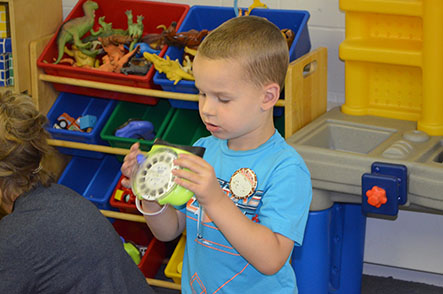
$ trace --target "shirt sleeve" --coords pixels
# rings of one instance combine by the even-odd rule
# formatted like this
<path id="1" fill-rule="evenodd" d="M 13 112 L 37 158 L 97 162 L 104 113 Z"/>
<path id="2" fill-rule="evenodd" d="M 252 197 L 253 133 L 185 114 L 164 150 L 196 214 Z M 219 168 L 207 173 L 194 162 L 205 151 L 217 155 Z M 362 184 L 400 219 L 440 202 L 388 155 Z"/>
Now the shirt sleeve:
<path id="1" fill-rule="evenodd" d="M 312 186 L 309 172 L 305 166 L 300 164 L 295 161 L 289 160 L 280 164 L 273 172 L 272 180 L 265 190 L 262 200 L 262 204 L 259 211 L 259 220 L 261 224 L 266 226 L 274 232 L 281 234 L 294 241 L 297 246 L 302 246 L 303 238 L 312 197 Z"/>

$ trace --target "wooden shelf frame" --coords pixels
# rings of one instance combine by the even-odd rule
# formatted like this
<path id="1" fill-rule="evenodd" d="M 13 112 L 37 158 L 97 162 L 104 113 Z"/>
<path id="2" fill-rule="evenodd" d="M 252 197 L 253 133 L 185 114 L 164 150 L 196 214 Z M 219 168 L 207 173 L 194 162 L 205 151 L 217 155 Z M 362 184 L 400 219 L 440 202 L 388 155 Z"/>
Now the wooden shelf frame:
<path id="1" fill-rule="evenodd" d="M 290 63 L 285 83 L 285 99 L 280 99 L 275 106 L 280 106 L 285 108 L 285 132 L 284 137 L 287 138 L 293 134 L 299 129 L 326 111 L 327 101 L 327 48 L 320 47 Z M 57 83 L 89 88 L 154 97 L 190 101 L 198 101 L 198 95 L 164 91 L 112 84 L 58 76 L 45 74 L 42 69 L 37 67 L 36 60 L 51 37 L 50 35 L 34 41 L 30 45 L 32 88 L 34 101 L 41 112 L 46 114 L 54 102 L 58 95 L 51 83 Z M 66 141 L 65 147 L 70 147 L 71 142 Z M 73 144 L 71 148 L 77 148 Z"/>
<path id="2" fill-rule="evenodd" d="M 301 57 L 290 64 L 285 84 L 285 98 L 278 101 L 277 106 L 285 107 L 285 138 L 289 137 L 302 127 L 326 111 L 327 99 L 327 49 L 320 47 Z M 110 84 L 56 76 L 45 74 L 37 65 L 37 59 L 52 36 L 51 35 L 30 42 L 31 76 L 33 99 L 40 111 L 46 115 L 59 94 L 53 88 L 52 83 L 58 83 L 90 88 L 162 98 L 192 101 L 198 101 L 198 96 L 194 94 L 188 94 Z M 129 151 L 128 149 L 60 140 L 48 139 L 49 144 L 53 146 L 86 150 L 118 155 L 126 155 Z M 107 216 L 111 213 L 113 218 L 127 219 L 128 214 L 113 212 L 103 212 Z M 67 160 L 60 163 L 54 163 L 54 170 L 62 171 Z M 144 221 L 142 216 L 137 221 Z"/>
<path id="3" fill-rule="evenodd" d="M 33 1 L 27 0 L 0 0 L 0 4 L 7 4 L 8 8 L 9 18 L 14 76 L 14 85 L 9 87 L 0 87 L 0 93 L 9 90 L 16 92 L 26 92 L 32 95 L 31 78 L 31 72 L 30 67 L 32 59 L 30 55 L 30 51 L 28 45 L 34 40 L 55 32 L 62 20 L 62 0 L 56 0 Z"/>

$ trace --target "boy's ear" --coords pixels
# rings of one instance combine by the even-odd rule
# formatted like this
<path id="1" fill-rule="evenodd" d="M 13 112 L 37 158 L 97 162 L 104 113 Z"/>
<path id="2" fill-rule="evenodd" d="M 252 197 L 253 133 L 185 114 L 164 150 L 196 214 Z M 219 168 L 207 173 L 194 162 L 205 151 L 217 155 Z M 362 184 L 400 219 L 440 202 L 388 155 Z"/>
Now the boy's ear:
<path id="1" fill-rule="evenodd" d="M 263 100 L 261 106 L 262 110 L 265 111 L 270 109 L 275 105 L 279 98 L 280 94 L 280 86 L 276 83 L 272 83 L 265 86 L 264 87 L 264 95 Z"/>

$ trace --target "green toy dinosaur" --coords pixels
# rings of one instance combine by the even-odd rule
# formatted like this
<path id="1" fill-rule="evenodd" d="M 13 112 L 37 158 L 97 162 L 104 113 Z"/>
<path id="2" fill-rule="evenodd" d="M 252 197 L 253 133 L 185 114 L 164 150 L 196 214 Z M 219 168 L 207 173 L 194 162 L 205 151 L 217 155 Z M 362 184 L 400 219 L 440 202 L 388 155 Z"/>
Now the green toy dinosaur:
<path id="1" fill-rule="evenodd" d="M 132 11 L 128 9 L 125 13 L 127 16 L 127 21 L 128 27 L 127 31 L 129 36 L 130 36 L 134 39 L 133 40 L 130 45 L 129 50 L 132 50 L 142 35 L 143 34 L 144 26 L 142 20 L 143 22 L 144 17 L 140 15 L 137 16 L 137 22 L 133 24 L 133 18 Z"/>
<path id="2" fill-rule="evenodd" d="M 105 22 L 105 16 L 102 16 L 98 18 L 98 23 L 101 27 L 96 31 L 90 30 L 91 34 L 83 39 L 84 42 L 89 42 L 93 41 L 98 40 L 98 37 L 104 38 L 113 35 L 126 35 L 128 34 L 126 30 L 120 29 L 114 29 L 113 26 L 112 22 L 109 23 Z"/>
<path id="3" fill-rule="evenodd" d="M 133 21 L 133 15 L 131 10 L 127 10 L 125 13 L 127 17 L 127 23 L 128 27 L 127 30 L 119 29 L 114 29 L 112 22 L 109 23 L 105 22 L 105 16 L 98 17 L 98 23 L 101 27 L 96 31 L 90 30 L 91 34 L 82 40 L 86 42 L 90 42 L 96 40 L 100 37 L 103 38 L 108 37 L 112 35 L 116 35 L 131 36 L 133 41 L 131 43 L 129 47 L 129 52 L 133 49 L 143 33 L 144 26 L 142 22 L 144 18 L 142 15 L 138 15 L 136 24 Z"/>
<path id="4" fill-rule="evenodd" d="M 64 48 L 67 43 L 71 43 L 73 42 L 80 51 L 89 56 L 93 56 L 97 55 L 98 51 L 86 49 L 91 47 L 92 43 L 90 42 L 83 43 L 80 39 L 83 35 L 92 30 L 94 24 L 95 18 L 95 12 L 98 8 L 98 5 L 95 1 L 87 0 L 83 5 L 84 16 L 75 18 L 72 19 L 63 24 L 61 28 L 57 37 L 58 56 L 54 64 L 59 63 L 63 56 L 64 52 Z"/>

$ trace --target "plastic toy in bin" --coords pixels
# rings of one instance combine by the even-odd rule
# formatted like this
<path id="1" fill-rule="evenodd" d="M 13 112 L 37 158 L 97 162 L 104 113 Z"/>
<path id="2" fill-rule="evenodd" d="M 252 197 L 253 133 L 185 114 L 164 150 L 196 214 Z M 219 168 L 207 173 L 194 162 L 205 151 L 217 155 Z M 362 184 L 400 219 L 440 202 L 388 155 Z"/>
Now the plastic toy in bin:
<path id="1" fill-rule="evenodd" d="M 142 55 L 154 65 L 155 69 L 160 73 L 164 73 L 169 80 L 174 81 L 174 86 L 183 79 L 186 80 L 194 81 L 194 77 L 190 70 L 190 66 L 188 67 L 182 66 L 178 60 L 171 60 L 168 56 L 164 59 L 155 54 L 151 54 L 146 52 Z M 190 60 L 188 59 L 186 63 L 190 65 Z"/>
<path id="2" fill-rule="evenodd" d="M 127 241 L 122 237 L 120 236 L 121 239 L 123 243 L 124 248 L 127 253 L 131 258 L 137 265 L 140 264 L 141 260 L 143 254 L 138 245 L 131 241 Z"/>
<path id="3" fill-rule="evenodd" d="M 156 1 L 128 0 L 94 0 L 98 5 L 98 9 L 94 10 L 95 16 L 92 31 L 85 33 L 79 40 L 88 45 L 87 49 L 91 51 L 102 48 L 98 47 L 93 49 L 96 43 L 91 32 L 98 33 L 102 37 L 111 32 L 121 32 L 131 35 L 132 28 L 137 26 L 139 16 L 143 17 L 143 32 L 141 36 L 152 33 L 160 33 L 161 29 L 156 27 L 164 23 L 169 24 L 174 20 L 179 28 L 190 6 L 185 4 L 167 3 Z M 92 68 L 74 67 L 68 64 L 52 64 L 58 57 L 58 49 L 57 36 L 60 28 L 49 41 L 37 60 L 37 64 L 47 74 L 57 76 L 90 81 L 150 89 L 159 87 L 154 84 L 152 80 L 155 70 L 152 68 L 144 75 L 100 71 Z M 96 89 L 88 87 L 70 85 L 66 84 L 54 83 L 56 90 L 62 92 L 67 92 L 96 97 L 154 105 L 158 103 L 158 98 L 128 93 L 121 93 L 105 89 Z M 78 0 L 70 13 L 66 16 L 64 23 L 80 18 L 84 16 L 83 7 L 87 0 Z M 129 27 L 131 21 L 124 12 L 129 10 L 133 12 L 131 27 Z M 168 46 L 164 46 L 159 53 L 162 57 Z M 100 60 L 101 51 L 96 57 Z"/>
<path id="4" fill-rule="evenodd" d="M 181 153 L 193 153 L 203 157 L 204 147 L 196 147 L 176 145 L 161 140 L 157 140 L 152 147 L 151 151 L 145 156 L 141 155 L 137 157 L 138 164 L 135 167 L 131 179 L 131 184 L 132 190 L 136 198 L 136 205 L 140 212 L 140 200 L 156 201 L 160 204 L 182 205 L 188 201 L 192 196 L 192 192 L 179 185 L 174 182 L 174 177 L 171 170 L 181 168 L 172 163 Z"/>
<path id="5" fill-rule="evenodd" d="M 133 194 L 131 189 L 130 188 L 122 187 L 118 189 L 117 188 L 114 194 L 114 199 L 117 201 L 126 203 L 131 204 L 135 204 L 135 197 Z"/>
<path id="6" fill-rule="evenodd" d="M 88 115 L 82 116 L 76 119 L 75 119 L 66 113 L 64 113 L 58 117 L 56 123 L 54 123 L 53 127 L 57 129 L 61 129 L 77 131 L 82 131 L 91 132 L 92 128 L 96 125 L 97 117 L 93 115 Z"/>
<path id="7" fill-rule="evenodd" d="M 116 137 L 122 137 L 139 139 L 148 140 L 153 140 L 155 137 L 154 126 L 152 122 L 148 121 L 141 120 L 135 119 L 129 119 L 129 120 L 116 129 L 115 134 Z"/>
<path id="8" fill-rule="evenodd" d="M 57 129 L 76 130 L 81 131 L 80 126 L 76 123 L 75 119 L 66 113 L 62 113 L 57 119 L 57 122 L 52 126 Z"/>

